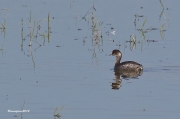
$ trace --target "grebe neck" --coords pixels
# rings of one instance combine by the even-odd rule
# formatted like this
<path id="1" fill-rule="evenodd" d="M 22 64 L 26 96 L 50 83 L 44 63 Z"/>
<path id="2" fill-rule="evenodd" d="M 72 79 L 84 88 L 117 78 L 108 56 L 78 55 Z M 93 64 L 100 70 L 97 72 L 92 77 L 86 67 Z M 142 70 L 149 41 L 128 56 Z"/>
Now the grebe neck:
<path id="1" fill-rule="evenodd" d="M 116 56 L 116 59 L 115 66 L 119 64 L 120 64 L 121 56 Z"/>

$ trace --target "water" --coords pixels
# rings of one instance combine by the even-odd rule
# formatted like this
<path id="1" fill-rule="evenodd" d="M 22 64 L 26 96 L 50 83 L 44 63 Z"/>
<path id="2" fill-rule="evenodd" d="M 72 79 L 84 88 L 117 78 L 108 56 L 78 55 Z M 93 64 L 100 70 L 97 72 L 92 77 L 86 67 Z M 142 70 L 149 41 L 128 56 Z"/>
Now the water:
<path id="1" fill-rule="evenodd" d="M 0 5 L 0 18 L 1 28 L 6 27 L 6 30 L 1 29 L 0 40 L 0 78 L 1 76 L 0 85 L 0 98 L 1 104 L 0 112 L 1 118 L 12 118 L 17 115 L 20 119 L 22 113 L 8 112 L 8 110 L 14 111 L 23 109 L 31 112 L 23 112 L 22 117 L 27 119 L 34 118 L 54 118 L 55 109 L 58 108 L 55 114 L 60 114 L 62 118 L 75 118 L 79 119 L 90 118 L 124 118 L 128 119 L 137 118 L 155 119 L 164 118 L 178 118 L 180 115 L 178 106 L 180 98 L 179 92 L 180 83 L 179 78 L 180 74 L 179 39 L 179 23 L 180 17 L 178 13 L 179 9 L 179 0 L 170 1 L 162 0 L 162 3 L 156 0 L 146 1 L 143 0 L 133 1 L 54 1 L 43 0 L 37 1 L 19 1 L 14 2 L 10 1 L 2 1 Z M 115 57 L 109 56 L 113 49 L 120 49 L 123 55 L 122 61 L 132 60 L 142 64 L 144 68 L 143 74 L 136 78 L 119 78 L 119 89 L 112 89 L 112 83 L 116 82 L 116 76 L 113 71 L 113 66 L 115 61 Z M 131 34 L 136 40 L 136 45 L 133 46 L 133 42 L 129 42 Z M 136 29 L 149 31 L 143 34 Z M 30 35 L 32 36 L 31 47 L 27 46 L 30 44 Z M 93 10 L 94 19 L 91 19 Z M 95 27 L 91 29 L 93 22 Z M 116 30 L 114 35 L 110 33 Z M 147 30 L 149 29 L 156 28 L 151 31 Z M 48 13 L 50 21 L 48 23 Z M 134 17 L 137 15 L 144 17 Z M 93 3 L 95 10 L 92 9 Z M 148 41 L 156 41 L 154 42 L 146 42 Z M 81 19 L 85 16 L 86 19 Z"/>

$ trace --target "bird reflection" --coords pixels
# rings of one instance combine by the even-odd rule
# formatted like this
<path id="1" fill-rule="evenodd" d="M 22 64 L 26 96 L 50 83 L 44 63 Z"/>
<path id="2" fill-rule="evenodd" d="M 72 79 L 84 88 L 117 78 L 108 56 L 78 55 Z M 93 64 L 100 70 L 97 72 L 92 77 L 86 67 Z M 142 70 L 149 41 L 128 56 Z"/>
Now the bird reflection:
<path id="1" fill-rule="evenodd" d="M 114 78 L 115 82 L 112 82 L 111 87 L 112 85 L 112 89 L 116 89 L 116 90 L 120 88 L 121 87 L 121 83 L 122 81 L 121 76 L 123 79 L 132 78 L 136 78 L 141 75 L 142 75 L 143 71 L 144 70 L 138 71 L 128 71 L 114 70 L 115 80 Z"/>
<path id="2" fill-rule="evenodd" d="M 111 83 L 113 84 L 111 85 L 112 87 L 112 89 L 119 89 L 121 86 L 122 79 L 121 81 L 120 77 L 120 73 L 118 72 L 114 72 L 115 78 L 114 80 L 116 81 Z"/>
<path id="3" fill-rule="evenodd" d="M 143 71 L 144 70 L 136 71 L 129 71 L 125 70 L 127 71 L 115 70 L 113 71 L 116 72 L 118 72 L 122 78 L 136 78 L 141 75 L 142 75 Z M 116 74 L 117 74 L 118 73 L 116 73 Z"/>

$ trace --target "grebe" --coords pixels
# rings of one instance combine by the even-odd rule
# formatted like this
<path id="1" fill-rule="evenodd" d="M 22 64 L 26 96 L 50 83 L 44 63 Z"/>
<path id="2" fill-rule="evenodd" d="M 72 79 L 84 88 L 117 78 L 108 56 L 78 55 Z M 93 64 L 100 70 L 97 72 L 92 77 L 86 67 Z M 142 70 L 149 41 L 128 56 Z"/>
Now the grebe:
<path id="1" fill-rule="evenodd" d="M 122 53 L 118 50 L 116 49 L 111 52 L 113 53 L 109 55 L 116 56 L 116 61 L 114 66 L 114 70 L 129 71 L 133 72 L 131 71 L 137 71 L 138 72 L 143 70 L 143 66 L 140 64 L 136 62 L 132 61 L 128 61 L 120 63 L 121 57 L 122 59 Z"/>

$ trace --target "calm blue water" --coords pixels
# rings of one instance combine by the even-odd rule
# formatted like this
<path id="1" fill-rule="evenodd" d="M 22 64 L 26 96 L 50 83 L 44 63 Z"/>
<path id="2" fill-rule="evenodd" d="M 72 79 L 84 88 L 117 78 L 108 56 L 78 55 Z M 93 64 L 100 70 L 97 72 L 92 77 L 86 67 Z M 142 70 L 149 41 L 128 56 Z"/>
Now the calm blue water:
<path id="1" fill-rule="evenodd" d="M 102 118 L 107 119 L 111 118 L 136 119 L 142 118 L 149 119 L 160 119 L 179 118 L 180 114 L 180 108 L 178 105 L 180 102 L 180 82 L 179 78 L 180 74 L 179 37 L 179 26 L 180 16 L 178 12 L 180 9 L 178 0 L 171 1 L 165 0 L 160 1 L 156 0 L 120 1 L 61 1 L 55 0 L 51 1 L 47 0 L 31 1 L 33 0 L 21 1 L 1 1 L 0 8 L 0 26 L 1 30 L 0 39 L 0 88 L 0 117 L 4 119 L 16 117 L 21 118 L 21 113 L 8 112 L 8 110 L 14 111 L 23 109 L 31 112 L 23 112 L 22 117 L 27 119 L 36 118 L 45 119 L 54 118 L 54 110 L 58 107 L 57 114 L 60 111 L 61 118 L 85 119 L 96 118 Z M 115 61 L 115 57 L 109 56 L 113 49 L 120 49 L 123 55 L 122 61 L 133 60 L 141 63 L 144 67 L 144 71 L 142 75 L 134 79 L 130 78 L 125 79 L 121 77 L 119 87 L 117 90 L 112 89 L 111 85 L 115 80 L 115 75 L 112 69 Z M 132 42 L 125 42 L 130 40 L 131 35 L 136 38 L 136 44 L 134 47 Z M 136 29 L 141 29 L 148 32 L 143 34 Z M 156 30 L 148 31 L 148 27 L 150 29 L 155 28 Z M 48 23 L 48 13 L 50 17 L 50 21 Z M 27 46 L 32 42 L 32 47 Z M 114 35 L 110 33 L 116 30 Z M 91 28 L 94 22 L 94 29 Z M 5 25 L 6 29 L 2 29 Z M 154 42 L 146 42 L 148 41 L 156 41 Z M 134 17 L 138 15 L 141 17 Z M 92 9 L 93 5 L 95 9 Z"/>

